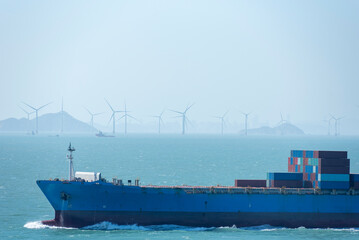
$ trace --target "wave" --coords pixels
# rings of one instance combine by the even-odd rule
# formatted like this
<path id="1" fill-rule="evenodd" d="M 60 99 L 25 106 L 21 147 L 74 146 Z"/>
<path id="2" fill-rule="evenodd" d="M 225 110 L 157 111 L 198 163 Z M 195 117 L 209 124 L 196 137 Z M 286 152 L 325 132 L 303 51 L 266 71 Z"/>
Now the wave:
<path id="1" fill-rule="evenodd" d="M 121 230 L 144 231 L 261 231 L 265 232 L 276 231 L 281 231 L 285 230 L 294 231 L 302 230 L 313 231 L 327 231 L 346 232 L 359 233 L 359 228 L 307 228 L 303 227 L 293 228 L 277 227 L 269 225 L 265 225 L 246 227 L 237 227 L 234 225 L 230 227 L 193 227 L 177 225 L 162 225 L 140 226 L 136 225 L 138 224 L 130 225 L 119 225 L 109 222 L 105 221 L 100 223 L 88 226 L 81 228 L 81 230 L 100 230 L 104 231 Z M 25 224 L 24 227 L 30 229 L 76 229 L 74 228 L 53 226 L 49 226 L 44 224 L 40 221 L 33 221 Z"/>
<path id="2" fill-rule="evenodd" d="M 44 224 L 40 221 L 36 221 L 32 222 L 29 222 L 24 225 L 25 228 L 32 229 L 75 229 L 73 228 L 66 227 L 52 226 L 46 225 Z"/>
<path id="3" fill-rule="evenodd" d="M 80 229 L 89 230 L 127 230 L 148 231 L 175 231 L 173 230 L 182 231 L 204 231 L 213 230 L 216 228 L 214 227 L 209 228 L 201 227 L 192 227 L 176 225 L 162 225 L 140 226 L 136 225 L 138 224 L 130 225 L 119 225 L 109 222 L 105 221 L 100 223 L 88 226 L 82 228 Z"/>

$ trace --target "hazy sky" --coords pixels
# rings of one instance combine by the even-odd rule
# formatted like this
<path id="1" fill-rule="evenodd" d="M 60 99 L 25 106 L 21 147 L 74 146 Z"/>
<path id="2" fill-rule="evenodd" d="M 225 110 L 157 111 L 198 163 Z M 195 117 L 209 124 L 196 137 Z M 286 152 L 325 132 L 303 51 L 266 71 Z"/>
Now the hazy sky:
<path id="1" fill-rule="evenodd" d="M 244 121 L 239 111 L 253 112 L 251 125 L 276 124 L 280 119 L 280 111 L 294 123 L 326 126 L 323 120 L 330 113 L 343 117 L 342 128 L 359 121 L 359 54 L 359 1 L 185 1 L 12 1 L 0 0 L 0 119 L 25 116 L 17 106 L 23 101 L 36 106 L 53 101 L 42 113 L 59 111 L 63 97 L 66 111 L 84 121 L 90 121 L 84 106 L 95 112 L 106 112 L 95 121 L 105 125 L 111 115 L 103 98 L 108 98 L 115 108 L 123 109 L 125 99 L 132 115 L 144 121 L 155 121 L 148 116 L 160 113 L 164 107 L 181 110 L 188 104 L 196 102 L 188 116 L 193 121 L 217 121 L 210 116 L 222 114 L 229 109 L 229 121 Z M 169 111 L 165 116 L 170 121 L 177 121 Z"/>

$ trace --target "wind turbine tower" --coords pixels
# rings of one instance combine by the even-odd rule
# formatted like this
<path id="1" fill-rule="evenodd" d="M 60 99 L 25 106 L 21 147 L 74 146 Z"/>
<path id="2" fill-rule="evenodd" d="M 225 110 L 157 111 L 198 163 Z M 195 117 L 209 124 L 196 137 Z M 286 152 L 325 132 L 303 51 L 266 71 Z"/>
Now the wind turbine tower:
<path id="1" fill-rule="evenodd" d="M 185 130 L 187 125 L 187 121 L 189 121 L 187 117 L 186 118 L 187 111 L 195 104 L 193 104 L 189 106 L 188 105 L 184 112 L 174 111 L 176 110 L 170 110 L 172 111 L 179 114 L 181 116 L 177 116 L 182 118 L 182 135 L 186 134 L 185 133 Z"/>
<path id="2" fill-rule="evenodd" d="M 163 110 L 160 115 L 156 116 L 151 116 L 157 118 L 158 118 L 158 134 L 162 133 L 161 132 L 161 121 L 163 124 L 162 116 L 164 112 L 164 110 Z"/>
<path id="3" fill-rule="evenodd" d="M 38 108 L 36 108 L 24 102 L 23 103 L 34 110 L 36 114 L 36 134 L 38 134 L 38 111 L 48 105 L 52 103 L 52 102 L 46 104 Z"/>
<path id="4" fill-rule="evenodd" d="M 224 129 L 225 119 L 224 121 L 226 114 L 227 116 L 228 111 L 226 112 L 221 116 L 218 116 L 214 117 L 220 119 L 221 123 L 221 135 L 223 135 Z"/>
<path id="5" fill-rule="evenodd" d="M 105 100 L 110 108 L 112 112 L 112 114 L 109 120 L 110 123 L 111 119 L 113 120 L 113 134 L 115 134 L 115 121 L 116 121 L 115 117 L 116 113 L 124 112 L 122 111 L 115 111 L 107 100 L 105 98 Z"/>
<path id="6" fill-rule="evenodd" d="M 127 113 L 130 111 L 127 111 L 126 102 L 125 105 L 125 110 L 121 112 L 124 112 L 124 114 L 121 118 L 120 116 L 120 119 L 124 118 L 125 120 L 125 135 L 127 135 L 127 117 L 129 117 L 133 119 L 138 120 L 132 116 Z"/>
<path id="7" fill-rule="evenodd" d="M 245 134 L 247 137 L 248 123 L 247 125 L 248 121 L 248 116 L 252 113 L 243 113 L 242 111 L 242 113 L 245 117 Z"/>

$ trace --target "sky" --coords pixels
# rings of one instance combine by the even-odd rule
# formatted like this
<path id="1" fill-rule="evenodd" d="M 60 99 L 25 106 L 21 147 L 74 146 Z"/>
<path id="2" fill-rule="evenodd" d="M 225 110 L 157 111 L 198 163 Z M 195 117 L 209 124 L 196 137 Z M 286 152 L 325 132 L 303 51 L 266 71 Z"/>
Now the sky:
<path id="1" fill-rule="evenodd" d="M 359 134 L 359 13 L 359 1 L 353 1 L 201 1 L 136 1 L 16 1 L 0 0 L 0 120 L 12 117 L 20 118 L 26 116 L 18 106 L 25 102 L 36 107 L 53 102 L 39 113 L 60 112 L 62 97 L 64 101 L 64 110 L 82 121 L 90 121 L 90 117 L 84 107 L 93 112 L 105 112 L 94 120 L 99 124 L 107 125 L 111 113 L 104 99 L 108 100 L 115 109 L 123 110 L 125 101 L 132 115 L 144 124 L 156 121 L 150 116 L 160 114 L 163 109 L 184 110 L 188 104 L 195 103 L 188 113 L 188 119 L 198 124 L 219 121 L 212 117 L 220 115 L 228 111 L 227 122 L 241 125 L 245 121 L 241 112 L 250 112 L 249 127 L 274 126 L 281 120 L 280 113 L 288 121 L 303 128 L 306 132 L 325 133 L 328 125 L 323 120 L 328 119 L 330 114 L 343 118 L 341 124 L 342 134 Z M 173 112 L 166 111 L 163 118 L 167 122 L 180 121 Z"/>

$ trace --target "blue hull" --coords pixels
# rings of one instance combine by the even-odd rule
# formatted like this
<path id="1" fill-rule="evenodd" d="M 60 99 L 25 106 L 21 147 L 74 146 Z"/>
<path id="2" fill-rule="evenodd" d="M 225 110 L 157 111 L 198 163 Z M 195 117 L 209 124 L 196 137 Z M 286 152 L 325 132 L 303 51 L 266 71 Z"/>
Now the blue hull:
<path id="1" fill-rule="evenodd" d="M 158 187 L 119 186 L 103 182 L 83 182 L 37 181 L 37 183 L 55 210 L 55 220 L 45 221 L 46 224 L 70 227 L 82 227 L 95 224 L 103 221 L 107 221 L 121 225 L 128 224 L 148 225 L 171 224 L 190 226 L 216 227 L 221 226 L 253 226 L 267 224 L 274 226 L 293 227 L 298 227 L 302 226 L 311 228 L 322 227 L 333 227 L 337 228 L 350 227 L 359 227 L 359 195 L 334 194 L 297 194 L 247 193 L 215 192 L 211 193 L 205 192 L 189 193 L 186 188 Z"/>

